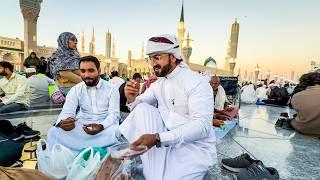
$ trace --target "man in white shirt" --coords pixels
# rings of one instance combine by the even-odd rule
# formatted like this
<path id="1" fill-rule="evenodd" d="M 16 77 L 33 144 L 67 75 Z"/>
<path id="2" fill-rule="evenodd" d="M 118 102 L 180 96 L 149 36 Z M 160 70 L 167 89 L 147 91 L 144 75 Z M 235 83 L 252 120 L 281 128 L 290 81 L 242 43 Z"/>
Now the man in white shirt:
<path id="1" fill-rule="evenodd" d="M 257 86 L 256 93 L 257 97 L 257 101 L 260 101 L 268 99 L 267 94 L 267 88 L 262 85 L 263 84 L 258 84 Z"/>
<path id="2" fill-rule="evenodd" d="M 220 84 L 220 78 L 216 76 L 212 76 L 210 82 L 210 84 L 213 90 L 214 100 L 215 103 L 214 108 L 214 114 L 217 119 L 225 120 L 229 119 L 230 120 L 234 118 L 238 113 L 239 109 L 237 106 L 228 106 L 228 100 L 224 89 Z"/>
<path id="3" fill-rule="evenodd" d="M 80 64 L 80 75 L 83 81 L 72 88 L 66 97 L 66 101 L 56 123 L 56 125 L 48 130 L 48 144 L 50 149 L 55 144 L 60 144 L 71 149 L 72 151 L 77 152 L 83 148 L 91 146 L 98 147 L 107 147 L 117 142 L 117 136 L 120 113 L 119 106 L 119 92 L 114 85 L 100 78 L 100 64 L 97 58 L 92 56 L 81 57 Z M 80 108 L 78 113 L 77 110 L 78 106 Z"/>
<path id="4" fill-rule="evenodd" d="M 109 80 L 109 82 L 115 85 L 117 89 L 119 89 L 121 85 L 125 82 L 122 78 L 119 77 L 118 72 L 119 71 L 112 71 L 111 74 L 112 79 Z"/>
<path id="5" fill-rule="evenodd" d="M 55 85 L 55 84 L 54 80 L 49 78 L 44 74 L 36 73 L 36 69 L 34 68 L 26 68 L 26 75 L 28 79 L 27 79 L 30 86 L 30 106 L 39 105 L 47 105 L 51 104 L 51 101 L 49 93 L 49 86 L 51 85 Z"/>
<path id="6" fill-rule="evenodd" d="M 212 109 L 214 105 L 213 98 L 212 89 L 209 84 L 198 73 L 191 71 L 181 58 L 178 40 L 175 36 L 167 35 L 159 35 L 148 40 L 146 51 L 148 55 L 155 72 L 159 79 L 154 83 L 142 94 L 138 96 L 139 90 L 139 83 L 132 80 L 127 82 L 125 89 L 125 93 L 128 100 L 128 106 L 131 112 L 127 118 L 120 126 L 120 131 L 128 140 L 131 144 L 131 149 L 137 149 L 141 144 L 146 146 L 150 149 L 141 156 L 144 175 L 147 180 L 157 180 L 202 179 L 209 167 L 217 162 L 216 147 L 216 139 L 211 132 L 212 128 L 211 122 L 213 115 Z M 157 108 L 153 105 L 157 103 Z"/>
<path id="7" fill-rule="evenodd" d="M 10 63 L 6 61 L 1 61 L 0 64 L 0 75 L 4 76 L 0 81 L 0 113 L 6 113 L 23 110 L 26 110 L 26 107 L 29 106 L 29 85 L 27 81 L 26 77 L 20 75 L 14 72 L 13 71 L 14 66 Z"/>

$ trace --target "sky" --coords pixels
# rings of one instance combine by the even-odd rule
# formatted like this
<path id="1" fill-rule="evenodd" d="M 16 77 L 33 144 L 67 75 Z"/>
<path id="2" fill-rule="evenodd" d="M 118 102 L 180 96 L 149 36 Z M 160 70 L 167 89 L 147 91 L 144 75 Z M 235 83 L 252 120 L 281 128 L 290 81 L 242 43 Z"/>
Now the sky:
<path id="1" fill-rule="evenodd" d="M 320 15 L 320 0 L 314 0 L 184 0 L 184 15 L 186 32 L 190 32 L 190 37 L 195 41 L 191 43 L 193 50 L 190 60 L 193 63 L 203 64 L 204 60 L 210 56 L 217 61 L 218 68 L 224 68 L 225 59 L 227 52 L 227 46 L 231 31 L 231 26 L 236 17 L 240 27 L 237 64 L 236 69 L 240 68 L 242 75 L 246 69 L 249 75 L 257 64 L 262 67 L 262 74 L 270 70 L 272 74 L 277 74 L 289 78 L 292 70 L 297 75 L 306 72 L 310 69 L 310 60 L 320 61 L 320 25 L 319 21 Z M 57 47 L 56 40 L 59 34 L 66 31 L 73 32 L 80 40 L 82 31 L 84 30 L 87 50 L 93 27 L 95 32 L 96 44 L 96 50 L 98 54 L 104 54 L 105 44 L 105 33 L 109 30 L 114 38 L 116 46 L 116 54 L 122 62 L 126 60 L 128 50 L 132 50 L 134 58 L 139 58 L 143 42 L 153 35 L 166 34 L 177 34 L 182 0 L 57 0 L 44 0 L 41 6 L 40 16 L 38 20 L 38 45 Z M 0 36 L 23 39 L 23 19 L 20 9 L 18 0 L 0 0 L 0 13 L 1 21 Z M 82 45 L 79 43 L 79 50 Z"/>

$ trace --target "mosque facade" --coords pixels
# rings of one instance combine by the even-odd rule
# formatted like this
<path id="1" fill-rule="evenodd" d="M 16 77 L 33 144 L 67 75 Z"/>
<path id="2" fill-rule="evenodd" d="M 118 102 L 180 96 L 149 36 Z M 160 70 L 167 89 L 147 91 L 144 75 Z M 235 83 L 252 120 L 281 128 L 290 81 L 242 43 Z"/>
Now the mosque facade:
<path id="1" fill-rule="evenodd" d="M 23 60 L 32 52 L 36 52 L 38 58 L 42 56 L 47 58 L 55 51 L 55 47 L 38 46 L 37 41 L 37 20 L 39 16 L 42 0 L 20 0 L 20 6 L 24 21 L 24 40 L 17 38 L 0 37 L 0 61 L 5 60 L 14 64 L 16 71 L 23 71 Z M 128 56 L 126 60 L 121 60 L 116 55 L 116 46 L 112 34 L 108 31 L 105 38 L 105 54 L 97 54 L 96 49 L 94 29 L 93 28 L 90 42 L 88 44 L 88 51 L 86 51 L 84 31 L 82 32 L 80 52 L 81 56 L 92 55 L 96 56 L 100 60 L 102 73 L 109 73 L 114 70 L 118 71 L 120 76 L 130 77 L 137 72 L 142 74 L 146 78 L 154 72 L 144 53 L 144 44 L 141 49 L 141 57 L 132 57 L 132 51 L 128 50 Z M 193 71 L 206 72 L 211 74 L 224 75 L 232 75 L 233 70 L 227 69 L 217 69 L 216 62 L 213 58 L 204 59 L 202 64 L 191 63 L 190 58 L 192 54 L 192 48 L 190 44 L 193 40 L 189 37 L 189 32 L 186 37 L 183 3 L 182 5 L 180 19 L 178 29 L 178 36 L 180 45 L 181 53 L 185 61 Z M 232 33 L 231 38 L 232 43 L 236 38 L 236 46 L 231 46 L 233 49 L 237 47 L 237 39 Z M 236 51 L 232 50 L 231 55 L 236 57 Z"/>

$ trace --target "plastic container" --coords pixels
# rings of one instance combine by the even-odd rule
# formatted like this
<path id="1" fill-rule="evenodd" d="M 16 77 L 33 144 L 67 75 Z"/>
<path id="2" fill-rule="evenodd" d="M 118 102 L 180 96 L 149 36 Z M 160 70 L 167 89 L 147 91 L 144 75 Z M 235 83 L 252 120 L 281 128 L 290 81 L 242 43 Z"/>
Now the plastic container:
<path id="1" fill-rule="evenodd" d="M 142 154 L 148 150 L 148 147 L 144 145 L 141 145 L 137 147 L 139 149 L 137 150 L 130 149 L 130 144 L 128 143 L 120 143 L 122 144 L 117 144 L 110 147 L 109 149 L 111 157 L 117 159 L 130 159 L 134 157 L 138 156 Z"/>

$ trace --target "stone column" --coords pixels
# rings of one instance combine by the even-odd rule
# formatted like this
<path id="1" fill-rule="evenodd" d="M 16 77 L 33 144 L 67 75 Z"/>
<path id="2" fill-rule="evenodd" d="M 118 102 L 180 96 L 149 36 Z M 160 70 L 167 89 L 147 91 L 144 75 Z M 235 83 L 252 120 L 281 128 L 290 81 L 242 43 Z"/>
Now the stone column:
<path id="1" fill-rule="evenodd" d="M 255 75 L 254 84 L 256 84 L 257 83 L 260 70 L 260 66 L 259 68 L 258 63 L 256 67 L 255 66 L 255 70 L 254 73 L 255 71 Z"/>
<path id="2" fill-rule="evenodd" d="M 20 0 L 20 6 L 21 10 L 24 20 L 24 58 L 28 57 L 30 52 L 36 50 L 37 44 L 37 21 L 39 16 L 40 10 L 40 6 L 42 2 L 42 0 Z"/>

